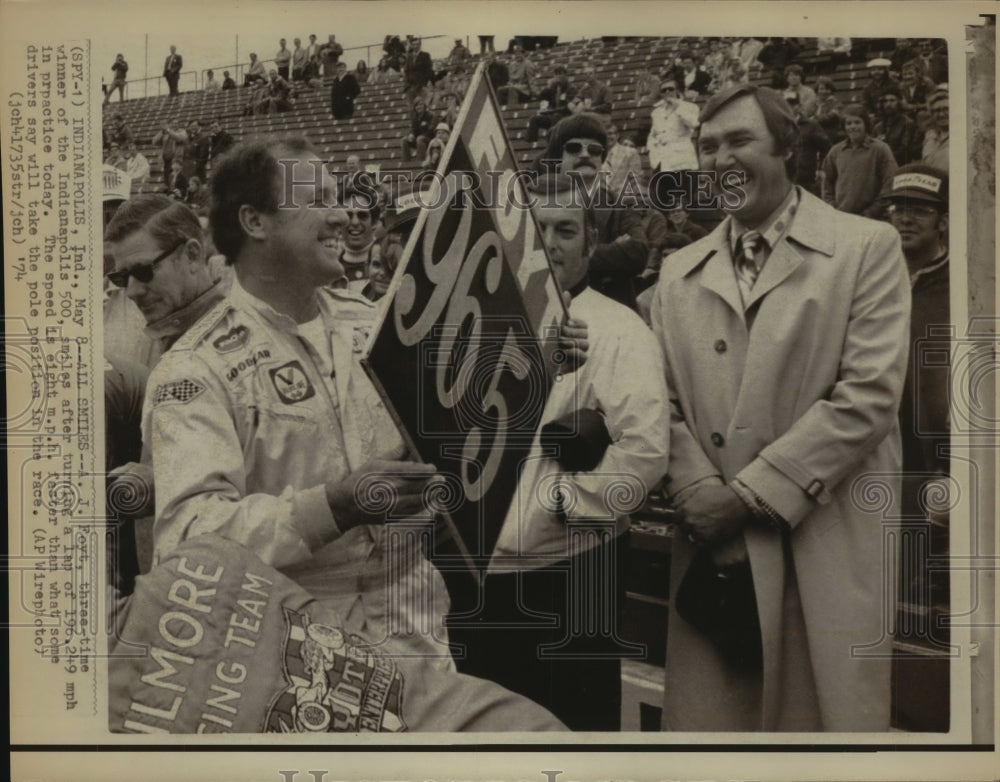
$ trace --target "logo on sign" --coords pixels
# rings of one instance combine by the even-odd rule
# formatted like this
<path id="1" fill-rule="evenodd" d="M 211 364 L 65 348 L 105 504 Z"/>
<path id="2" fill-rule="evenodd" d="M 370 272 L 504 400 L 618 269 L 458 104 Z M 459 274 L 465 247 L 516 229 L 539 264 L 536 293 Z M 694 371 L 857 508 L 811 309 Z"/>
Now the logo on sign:
<path id="1" fill-rule="evenodd" d="M 238 325 L 212 342 L 213 346 L 217 351 L 224 353 L 231 352 L 241 347 L 247 343 L 249 336 L 249 329 L 243 325 Z"/>
<path id="2" fill-rule="evenodd" d="M 284 404 L 293 404 L 308 399 L 315 395 L 315 391 L 299 362 L 294 360 L 280 367 L 269 370 L 270 375 L 276 391 Z"/>

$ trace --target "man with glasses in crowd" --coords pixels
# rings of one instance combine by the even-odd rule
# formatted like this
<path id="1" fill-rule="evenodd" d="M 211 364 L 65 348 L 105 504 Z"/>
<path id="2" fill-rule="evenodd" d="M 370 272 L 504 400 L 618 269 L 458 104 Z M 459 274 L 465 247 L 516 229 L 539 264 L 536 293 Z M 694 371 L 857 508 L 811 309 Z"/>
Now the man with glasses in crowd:
<path id="1" fill-rule="evenodd" d="M 681 99 L 678 94 L 677 82 L 673 79 L 668 79 L 661 82 L 660 87 L 661 98 L 651 113 L 652 125 L 647 141 L 650 165 L 654 171 L 681 171 L 697 169 L 697 157 L 692 139 L 692 135 L 698 124 L 698 108 L 695 104 Z"/>

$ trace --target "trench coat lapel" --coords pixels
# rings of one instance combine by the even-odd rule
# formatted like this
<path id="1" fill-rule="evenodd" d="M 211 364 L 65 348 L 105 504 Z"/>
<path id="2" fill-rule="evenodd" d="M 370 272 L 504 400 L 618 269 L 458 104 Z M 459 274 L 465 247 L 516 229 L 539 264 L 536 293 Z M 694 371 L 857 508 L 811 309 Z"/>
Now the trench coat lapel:
<path id="1" fill-rule="evenodd" d="M 742 321 L 744 311 L 740 293 L 733 266 L 732 257 L 727 238 L 729 230 L 730 218 L 726 218 L 706 239 L 708 246 L 701 259 L 705 259 L 700 279 L 700 285 L 723 299 Z"/>
<path id="2" fill-rule="evenodd" d="M 788 278 L 803 261 L 803 256 L 785 239 L 781 239 L 771 253 L 751 291 L 746 307 L 748 308 Z"/>

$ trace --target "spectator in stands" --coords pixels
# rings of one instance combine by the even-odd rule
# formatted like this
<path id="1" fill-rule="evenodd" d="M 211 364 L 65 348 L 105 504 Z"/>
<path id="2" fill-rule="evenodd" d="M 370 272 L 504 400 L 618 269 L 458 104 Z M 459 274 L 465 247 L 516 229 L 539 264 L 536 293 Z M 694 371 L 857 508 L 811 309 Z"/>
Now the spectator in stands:
<path id="1" fill-rule="evenodd" d="M 443 94 L 444 108 L 441 114 L 441 120 L 451 128 L 457 124 L 458 117 L 461 107 L 461 101 L 458 94 L 454 92 L 447 92 Z"/>
<path id="2" fill-rule="evenodd" d="M 786 100 L 795 115 L 799 133 L 798 142 L 795 148 L 796 160 L 794 182 L 816 195 L 820 195 L 820 189 L 818 173 L 832 145 L 828 135 L 817 121 L 806 116 L 794 94 L 788 95 L 786 90 Z"/>
<path id="3" fill-rule="evenodd" d="M 751 37 L 734 42 L 733 47 L 733 55 L 739 58 L 742 69 L 745 74 L 760 71 L 763 67 L 762 63 L 759 61 L 758 56 L 764 47 L 764 42 L 758 38 Z M 742 81 L 746 81 L 745 77 Z"/>
<path id="4" fill-rule="evenodd" d="M 841 211 L 878 219 L 883 210 L 879 195 L 888 190 L 897 167 L 896 162 L 888 145 L 870 136 L 870 118 L 861 106 L 851 105 L 844 109 L 844 122 L 845 140 L 832 147 L 823 163 L 822 196 L 825 201 Z"/>
<path id="5" fill-rule="evenodd" d="M 495 91 L 509 83 L 510 76 L 508 67 L 493 54 L 489 54 L 484 58 L 486 74 Z"/>
<path id="6" fill-rule="evenodd" d="M 321 73 L 322 71 L 322 62 L 319 54 L 310 57 L 306 64 L 304 69 L 303 80 L 310 88 L 318 88 L 323 86 Z"/>
<path id="7" fill-rule="evenodd" d="M 609 117 L 612 111 L 613 97 L 611 90 L 607 84 L 597 79 L 595 70 L 592 65 L 585 65 L 582 70 L 581 77 L 581 82 L 573 87 L 573 94 L 568 103 L 568 107 L 573 114 L 587 112 Z"/>
<path id="8" fill-rule="evenodd" d="M 708 231 L 704 228 L 691 220 L 685 206 L 685 201 L 683 198 L 676 207 L 667 212 L 667 219 L 670 225 L 670 230 L 676 233 L 680 233 L 688 237 L 691 241 L 695 241 L 707 235 Z"/>
<path id="9" fill-rule="evenodd" d="M 306 49 L 307 55 L 307 61 L 312 59 L 314 57 L 321 56 L 322 47 L 317 42 L 317 36 L 314 34 L 309 34 L 309 44 Z"/>
<path id="10" fill-rule="evenodd" d="M 344 271 L 343 276 L 333 284 L 337 287 L 356 287 L 355 283 L 362 282 L 366 279 L 375 244 L 375 231 L 380 216 L 378 203 L 372 200 L 367 193 L 350 188 L 345 190 L 343 204 L 348 222 L 344 232 L 344 246 L 339 258 Z"/>
<path id="11" fill-rule="evenodd" d="M 687 100 L 692 101 L 706 94 L 711 83 L 711 76 L 699 67 L 694 54 L 689 50 L 685 50 L 680 55 L 680 64 L 672 70 L 671 76 L 680 88 L 682 93 Z"/>
<path id="12" fill-rule="evenodd" d="M 574 93 L 569 81 L 566 67 L 562 65 L 555 65 L 553 76 L 539 94 L 541 102 L 539 112 L 530 119 L 527 132 L 527 140 L 533 143 L 559 120 L 569 115 L 570 111 L 568 104 Z"/>
<path id="13" fill-rule="evenodd" d="M 638 183 L 642 173 L 642 162 L 636 147 L 636 143 L 633 136 L 626 134 L 620 137 L 618 127 L 612 124 L 607 127 L 607 136 L 609 148 L 601 169 L 606 174 L 605 185 L 612 194 L 618 195 L 631 174 L 633 186 Z"/>
<path id="14" fill-rule="evenodd" d="M 444 152 L 445 144 L 436 137 L 429 142 L 427 149 L 427 153 L 421 164 L 422 171 L 436 171 L 439 165 Z"/>
<path id="15" fill-rule="evenodd" d="M 206 80 L 203 88 L 205 93 L 213 93 L 221 91 L 222 85 L 214 77 L 214 72 L 211 68 L 206 71 Z"/>
<path id="16" fill-rule="evenodd" d="M 702 63 L 702 67 L 709 76 L 712 83 L 718 84 L 723 73 L 727 59 L 720 39 L 714 37 L 708 39 L 707 44 L 708 48 L 708 52 L 704 57 Z M 712 92 L 712 87 L 710 83 L 708 90 Z"/>
<path id="17" fill-rule="evenodd" d="M 290 66 L 292 55 L 286 46 L 286 39 L 281 38 L 279 42 L 279 48 L 274 57 L 274 61 L 278 76 L 285 80 L 290 79 Z"/>
<path id="18" fill-rule="evenodd" d="M 179 95 L 178 86 L 181 70 L 183 66 L 183 59 L 181 55 L 177 53 L 175 45 L 170 45 L 170 54 L 166 57 L 164 65 L 163 76 L 167 82 L 170 96 L 175 97 Z"/>
<path id="19" fill-rule="evenodd" d="M 638 106 L 651 108 L 659 99 L 659 86 L 661 79 L 659 75 L 651 68 L 644 68 L 639 74 L 636 79 L 634 89 L 634 99 Z"/>
<path id="20" fill-rule="evenodd" d="M 222 84 L 222 90 L 231 90 L 236 89 L 237 86 L 235 82 L 232 78 L 228 70 L 223 72 L 224 78 Z"/>
<path id="21" fill-rule="evenodd" d="M 433 83 L 435 76 L 432 59 L 428 53 L 422 50 L 421 38 L 414 38 L 410 40 L 404 67 L 404 93 L 411 105 L 427 86 Z"/>
<path id="22" fill-rule="evenodd" d="M 480 55 L 484 56 L 487 54 L 495 54 L 494 41 L 495 36 L 491 35 L 485 36 L 479 34 L 478 38 L 480 45 Z"/>
<path id="23" fill-rule="evenodd" d="M 383 298 L 387 292 L 404 247 L 397 241 L 391 241 L 386 237 L 372 247 L 371 257 L 366 269 L 366 280 L 360 292 L 369 300 L 375 302 Z"/>
<path id="24" fill-rule="evenodd" d="M 497 90 L 498 99 L 510 107 L 533 100 L 535 92 L 535 67 L 529 56 L 525 53 L 521 45 L 517 44 L 513 48 L 512 60 L 508 67 L 510 79 L 508 84 Z"/>
<path id="25" fill-rule="evenodd" d="M 454 45 L 449 54 L 447 64 L 449 72 L 454 73 L 463 73 L 468 70 L 472 57 L 471 53 L 460 38 L 454 40 Z"/>
<path id="26" fill-rule="evenodd" d="M 918 61 L 923 65 L 925 75 L 936 85 L 947 83 L 948 79 L 948 65 L 946 53 L 943 46 L 935 48 L 934 39 L 920 39 Z"/>
<path id="27" fill-rule="evenodd" d="M 836 97 L 832 80 L 826 77 L 819 77 L 816 82 L 817 106 L 815 118 L 830 140 L 831 144 L 837 143 L 843 139 L 842 124 L 843 105 Z"/>
<path id="28" fill-rule="evenodd" d="M 869 61 L 867 65 L 871 78 L 862 93 L 861 102 L 870 116 L 877 113 L 881 96 L 889 85 L 899 83 L 889 74 L 890 60 L 883 58 L 876 58 Z"/>
<path id="29" fill-rule="evenodd" d="M 309 58 L 308 49 L 302 46 L 300 38 L 295 38 L 293 41 L 294 46 L 291 56 L 292 80 L 296 82 L 304 80 L 305 67 Z"/>
<path id="30" fill-rule="evenodd" d="M 626 206 L 599 207 L 595 209 L 598 230 L 597 243 L 591 254 L 590 267 L 592 286 L 611 298 L 635 310 L 634 279 L 641 274 L 646 265 L 648 252 L 641 217 Z M 605 157 L 608 141 L 603 117 L 592 113 L 579 113 L 565 118 L 554 126 L 550 134 L 546 160 L 555 161 L 558 171 L 582 180 L 597 198 L 596 204 L 613 203 L 613 198 L 601 198 L 598 191 L 603 187 L 598 178 L 598 173 Z"/>
<path id="31" fill-rule="evenodd" d="M 291 97 L 291 87 L 287 81 L 278 74 L 276 69 L 270 69 L 269 74 L 269 80 L 263 91 L 263 98 L 256 108 L 260 114 L 282 113 L 292 109 L 293 105 Z"/>
<path id="32" fill-rule="evenodd" d="M 202 184 L 202 179 L 197 176 L 192 176 L 188 179 L 186 192 L 183 201 L 195 211 L 199 216 L 207 216 L 208 212 L 209 198 L 209 189 Z"/>
<path id="33" fill-rule="evenodd" d="M 148 178 L 150 171 L 150 165 L 148 160 L 142 153 L 138 151 L 134 141 L 131 141 L 126 144 L 125 151 L 126 166 L 125 170 L 129 175 L 134 183 L 144 183 Z"/>
<path id="34" fill-rule="evenodd" d="M 179 158 L 174 158 L 171 165 L 170 173 L 166 180 L 166 193 L 173 199 L 179 201 L 183 201 L 187 191 L 187 178 L 183 172 L 183 161 Z"/>
<path id="35" fill-rule="evenodd" d="M 111 67 L 114 74 L 112 82 L 106 93 L 105 97 L 104 104 L 110 103 L 111 97 L 116 89 L 119 91 L 119 96 L 120 102 L 124 101 L 124 89 L 127 81 L 128 63 L 124 58 L 123 54 L 119 53 Z"/>
<path id="36" fill-rule="evenodd" d="M 363 170 L 360 156 L 356 154 L 351 154 L 346 157 L 344 167 L 346 175 L 343 185 L 344 192 L 357 191 L 357 178 L 362 174 Z"/>
<path id="37" fill-rule="evenodd" d="M 234 141 L 233 137 L 227 132 L 222 127 L 221 117 L 217 117 L 210 125 L 210 132 L 208 148 L 208 158 L 210 162 L 214 162 L 215 158 L 224 153 L 233 145 Z"/>
<path id="38" fill-rule="evenodd" d="M 248 71 L 245 76 L 245 86 L 255 86 L 266 83 L 267 77 L 265 67 L 263 62 L 259 61 L 256 53 L 252 52 L 249 55 L 250 61 Z"/>
<path id="39" fill-rule="evenodd" d="M 784 89 L 784 97 L 790 104 L 793 96 L 798 105 L 798 112 L 804 119 L 811 119 L 815 116 L 818 106 L 817 96 L 813 89 L 803 83 L 803 69 L 801 65 L 791 64 L 785 68 L 786 87 Z"/>
<path id="40" fill-rule="evenodd" d="M 786 86 L 785 69 L 794 60 L 802 48 L 794 38 L 780 37 L 771 37 L 757 55 L 757 60 L 771 72 L 771 86 L 777 89 L 782 89 Z"/>
<path id="41" fill-rule="evenodd" d="M 816 73 L 831 74 L 836 70 L 838 66 L 848 61 L 852 47 L 851 37 L 818 37 L 817 42 L 817 54 L 827 59 L 821 61 L 814 69 Z"/>
<path id="42" fill-rule="evenodd" d="M 882 97 L 880 114 L 876 123 L 873 135 L 884 142 L 889 146 L 898 165 L 905 165 L 920 161 L 922 156 L 923 134 L 917 127 L 915 122 L 906 116 L 902 109 L 900 84 L 891 84 L 886 87 Z"/>
<path id="43" fill-rule="evenodd" d="M 104 165 L 113 167 L 125 171 L 127 167 L 127 160 L 120 146 L 117 142 L 111 142 L 108 152 L 103 161 Z"/>
<path id="44" fill-rule="evenodd" d="M 643 276 L 645 288 L 637 296 L 638 313 L 647 326 L 651 326 L 650 309 L 652 300 L 655 294 L 656 286 L 661 270 L 671 255 L 692 242 L 688 236 L 682 233 L 666 232 L 661 241 L 659 258 L 655 265 L 655 269 L 648 267 Z"/>
<path id="45" fill-rule="evenodd" d="M 931 117 L 932 125 L 927 130 L 924 137 L 921 162 L 927 165 L 933 166 L 947 172 L 949 171 L 949 93 L 946 86 L 937 88 L 928 99 L 928 106 Z"/>
<path id="46" fill-rule="evenodd" d="M 355 99 L 360 95 L 361 89 L 356 78 L 348 72 L 346 63 L 341 62 L 336 65 L 336 75 L 331 85 L 330 99 L 331 103 L 331 114 L 335 120 L 344 120 L 352 117 L 355 110 Z"/>
<path id="47" fill-rule="evenodd" d="M 652 114 L 652 126 L 647 143 L 650 165 L 654 171 L 676 171 L 693 170 L 697 168 L 697 157 L 692 136 L 698 125 L 698 108 L 695 104 L 679 99 L 677 83 L 674 79 L 666 79 L 660 85 L 661 99 L 654 108 Z"/>
<path id="48" fill-rule="evenodd" d="M 201 133 L 200 122 L 196 119 L 192 119 L 189 123 L 187 131 L 188 138 L 183 151 L 184 173 L 189 179 L 193 176 L 198 176 L 201 181 L 206 181 L 206 169 L 210 154 L 210 139 Z"/>
<path id="49" fill-rule="evenodd" d="M 359 60 L 353 73 L 354 77 L 359 85 L 363 85 L 367 83 L 370 75 L 367 63 L 363 60 Z"/>
<path id="50" fill-rule="evenodd" d="M 411 161 L 414 156 L 421 160 L 426 156 L 427 146 L 433 135 L 436 122 L 434 115 L 428 110 L 423 99 L 418 97 L 414 100 L 410 118 L 410 130 L 407 136 L 402 140 L 401 149 L 403 162 Z"/>
<path id="51" fill-rule="evenodd" d="M 916 121 L 918 113 L 926 109 L 927 100 L 935 88 L 934 83 L 925 75 L 923 64 L 916 60 L 910 60 L 902 65 L 900 86 L 903 111 Z"/>
<path id="52" fill-rule="evenodd" d="M 383 50 L 387 59 L 388 67 L 398 72 L 402 70 L 405 63 L 407 49 L 405 44 L 401 40 L 398 35 L 386 35 L 383 44 Z"/>
<path id="53" fill-rule="evenodd" d="M 187 132 L 181 128 L 172 126 L 165 121 L 153 139 L 152 144 L 161 147 L 161 157 L 164 182 L 169 186 L 173 168 L 172 164 L 176 158 L 179 162 L 183 155 L 184 147 L 187 142 Z M 178 120 L 174 119 L 174 125 L 178 125 Z"/>
<path id="54" fill-rule="evenodd" d="M 730 58 L 728 62 L 723 68 L 719 79 L 717 83 L 710 86 L 710 91 L 717 92 L 740 83 L 746 82 L 748 78 L 748 72 L 740 58 L 735 56 Z"/>
<path id="55" fill-rule="evenodd" d="M 121 147 L 134 140 L 134 134 L 126 122 L 124 117 L 120 112 L 116 112 L 113 117 L 113 126 L 110 133 L 110 140 L 117 143 Z"/>

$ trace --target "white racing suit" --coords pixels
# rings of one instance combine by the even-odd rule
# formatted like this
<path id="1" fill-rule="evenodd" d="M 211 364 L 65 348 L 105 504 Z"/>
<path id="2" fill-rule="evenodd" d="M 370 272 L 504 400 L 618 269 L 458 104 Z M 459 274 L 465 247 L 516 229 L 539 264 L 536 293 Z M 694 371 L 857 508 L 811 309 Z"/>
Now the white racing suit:
<path id="1" fill-rule="evenodd" d="M 333 357 L 333 373 L 321 373 L 322 359 L 303 337 L 294 321 L 255 298 L 234 281 L 231 294 L 184 335 L 163 357 L 150 376 L 143 416 L 143 441 L 152 462 L 156 492 L 155 565 L 186 539 L 210 532 L 244 545 L 265 563 L 275 566 L 341 616 L 345 628 L 373 643 L 385 642 L 387 653 L 436 656 L 438 666 L 453 669 L 443 623 L 449 600 L 439 573 L 423 556 L 419 539 L 427 526 L 405 522 L 355 528 L 324 545 L 320 533 L 337 527 L 326 497 L 326 482 L 342 479 L 368 461 L 400 447 L 401 437 L 359 361 L 376 313 L 373 305 L 358 295 L 343 290 L 321 289 L 316 293 Z"/>

